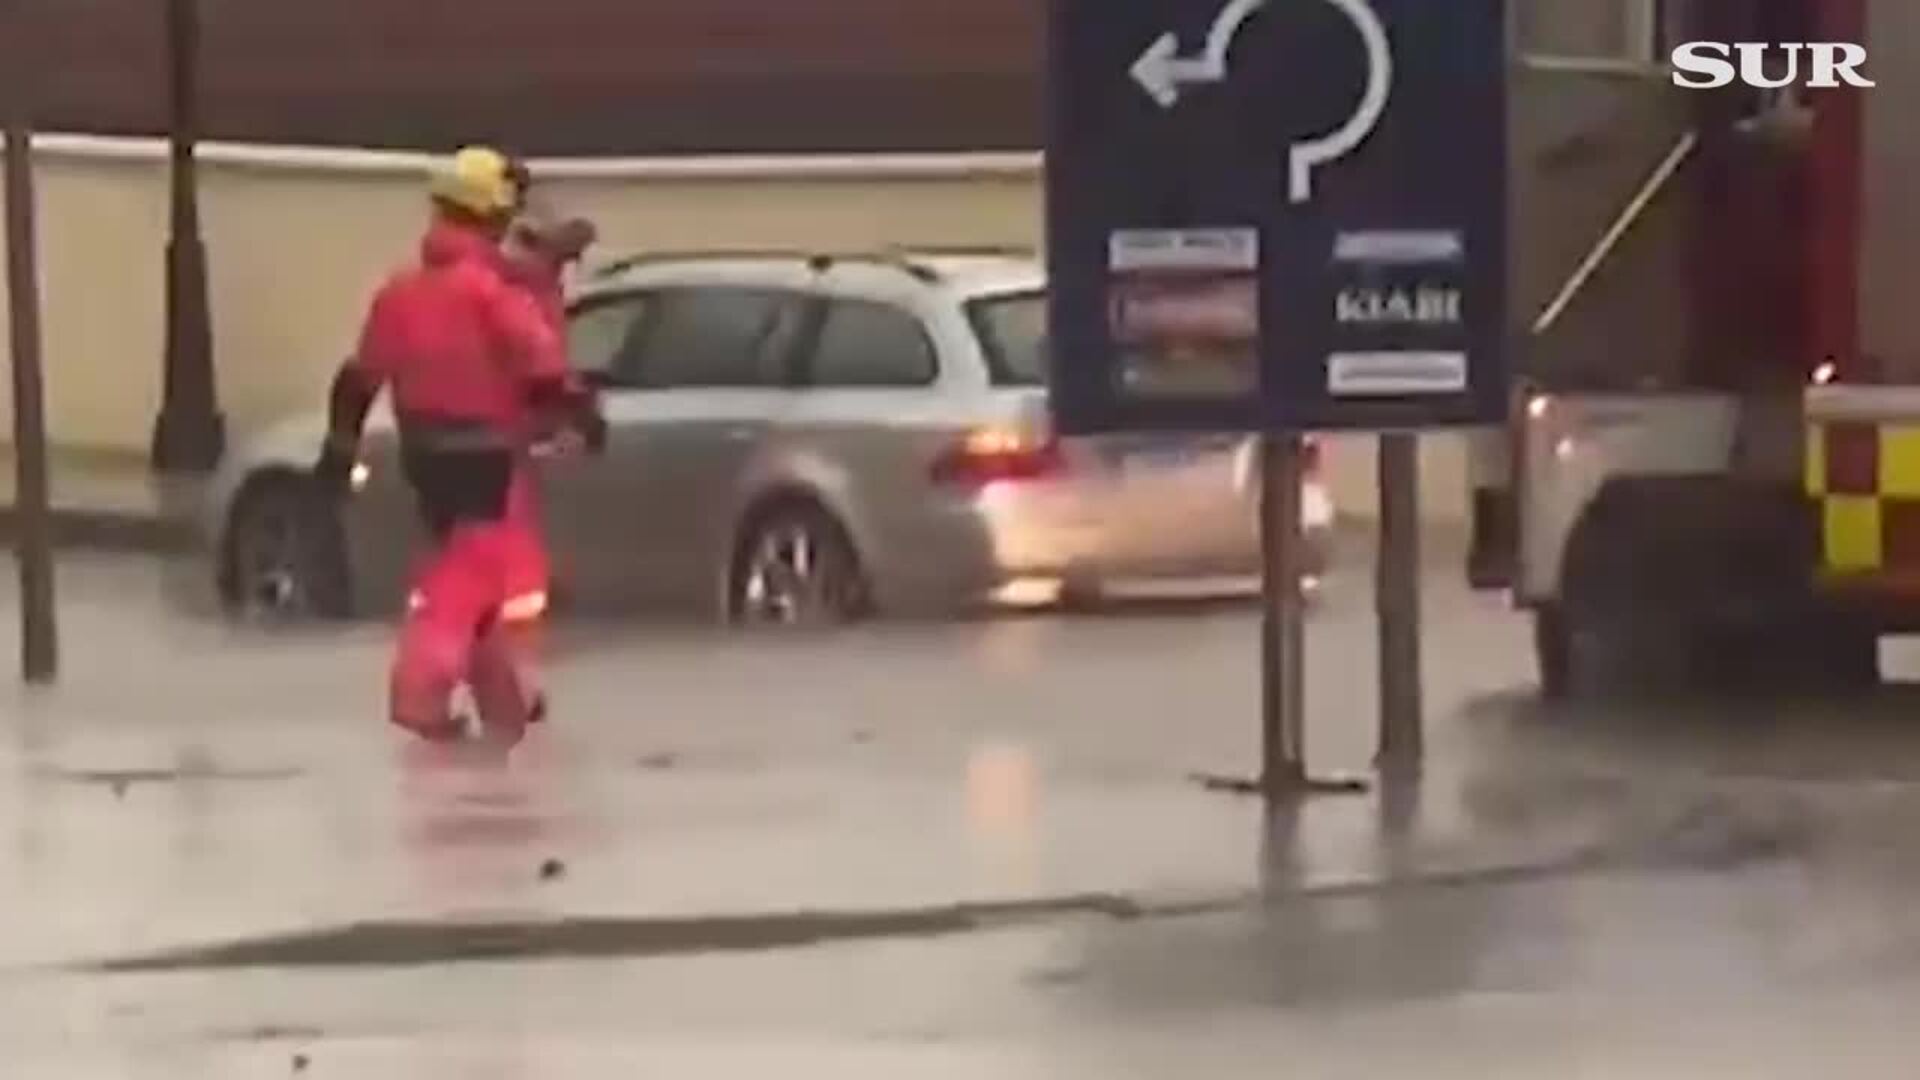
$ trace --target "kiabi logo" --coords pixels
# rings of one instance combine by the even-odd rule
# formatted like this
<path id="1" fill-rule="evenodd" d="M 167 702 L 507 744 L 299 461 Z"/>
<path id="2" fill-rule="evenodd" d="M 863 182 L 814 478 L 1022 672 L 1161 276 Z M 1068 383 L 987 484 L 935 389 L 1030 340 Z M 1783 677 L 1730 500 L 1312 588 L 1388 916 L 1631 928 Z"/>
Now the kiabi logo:
<path id="1" fill-rule="evenodd" d="M 1672 51 L 1673 85 L 1689 89 L 1719 89 L 1737 81 L 1754 88 L 1777 89 L 1798 86 L 1829 89 L 1844 85 L 1871 89 L 1876 84 L 1859 71 L 1868 58 L 1864 46 L 1850 43 L 1734 43 L 1697 41 L 1680 45 Z M 1802 55 L 1807 58 L 1803 73 Z"/>

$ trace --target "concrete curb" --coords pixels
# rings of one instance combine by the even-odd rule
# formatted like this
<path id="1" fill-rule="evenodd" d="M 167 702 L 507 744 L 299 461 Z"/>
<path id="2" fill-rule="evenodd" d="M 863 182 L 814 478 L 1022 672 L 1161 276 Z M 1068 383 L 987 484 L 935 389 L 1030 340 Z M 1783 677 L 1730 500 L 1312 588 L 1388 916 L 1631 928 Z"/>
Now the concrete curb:
<path id="1" fill-rule="evenodd" d="M 184 554 L 200 549 L 198 530 L 189 522 L 136 514 L 103 511 L 54 510 L 51 515 L 55 546 L 59 548 L 142 554 Z M 13 507 L 0 508 L 0 548 L 13 550 L 18 536 L 18 515 Z"/>

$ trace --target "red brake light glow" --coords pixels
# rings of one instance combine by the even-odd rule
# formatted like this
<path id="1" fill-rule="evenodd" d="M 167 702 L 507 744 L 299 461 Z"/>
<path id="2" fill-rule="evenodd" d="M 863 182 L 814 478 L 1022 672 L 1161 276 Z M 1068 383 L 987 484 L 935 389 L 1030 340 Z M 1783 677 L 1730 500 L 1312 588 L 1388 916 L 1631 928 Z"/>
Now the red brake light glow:
<path id="1" fill-rule="evenodd" d="M 971 430 L 935 460 L 932 472 L 934 481 L 945 486 L 982 487 L 995 482 L 1033 480 L 1058 473 L 1065 463 L 1057 438 L 1010 428 L 991 427 Z"/>

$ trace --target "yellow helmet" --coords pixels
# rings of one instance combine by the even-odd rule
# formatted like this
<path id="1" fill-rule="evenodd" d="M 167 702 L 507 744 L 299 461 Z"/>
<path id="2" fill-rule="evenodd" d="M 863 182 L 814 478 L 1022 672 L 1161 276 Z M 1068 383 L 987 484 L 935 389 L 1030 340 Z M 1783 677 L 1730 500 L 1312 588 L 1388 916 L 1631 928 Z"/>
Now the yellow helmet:
<path id="1" fill-rule="evenodd" d="M 431 197 L 484 219 L 502 219 L 516 214 L 524 204 L 529 179 L 525 167 L 503 152 L 487 147 L 469 147 L 461 150 L 451 158 L 436 164 L 431 179 Z"/>

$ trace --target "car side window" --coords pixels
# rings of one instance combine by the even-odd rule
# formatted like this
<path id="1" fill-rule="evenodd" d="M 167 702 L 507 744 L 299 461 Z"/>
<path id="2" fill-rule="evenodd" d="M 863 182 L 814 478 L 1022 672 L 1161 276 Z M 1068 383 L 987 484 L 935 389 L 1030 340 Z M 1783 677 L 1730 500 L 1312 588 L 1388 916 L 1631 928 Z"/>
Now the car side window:
<path id="1" fill-rule="evenodd" d="M 623 366 L 623 357 L 635 347 L 645 326 L 648 309 L 647 298 L 639 294 L 585 301 L 570 313 L 567 326 L 567 340 L 569 359 L 575 370 L 591 377 L 613 382 Z"/>
<path id="2" fill-rule="evenodd" d="M 925 386 L 935 380 L 938 368 L 936 351 L 919 318 L 907 310 L 888 304 L 855 300 L 835 300 L 829 305 L 811 361 L 811 384 L 822 388 L 859 387 L 877 388 Z"/>
<path id="3" fill-rule="evenodd" d="M 725 287 L 687 287 L 660 290 L 651 296 L 645 334 L 636 349 L 622 357 L 621 382 L 647 388 L 731 388 L 779 386 L 786 383 L 785 363 L 795 319 L 796 299 L 778 290 Z"/>

